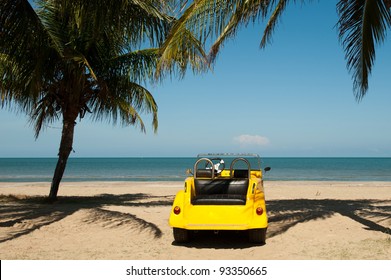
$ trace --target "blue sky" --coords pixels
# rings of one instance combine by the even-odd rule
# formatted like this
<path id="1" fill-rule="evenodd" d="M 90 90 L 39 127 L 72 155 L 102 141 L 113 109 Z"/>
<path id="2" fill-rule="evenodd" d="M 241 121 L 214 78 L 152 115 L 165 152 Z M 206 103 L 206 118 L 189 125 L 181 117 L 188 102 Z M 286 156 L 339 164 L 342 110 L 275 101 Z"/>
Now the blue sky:
<path id="1" fill-rule="evenodd" d="M 160 84 L 147 86 L 153 93 L 159 107 L 159 127 L 157 135 L 152 132 L 149 116 L 143 116 L 148 129 L 146 134 L 141 133 L 138 128 L 117 126 L 85 119 L 76 125 L 73 157 L 193 156 L 202 152 L 254 152 L 266 157 L 359 156 L 391 157 L 391 103 L 389 67 L 391 59 L 390 40 L 378 48 L 376 60 L 370 82 L 370 87 L 366 97 L 358 104 L 353 94 L 351 77 L 347 70 L 342 49 L 337 38 L 335 1 L 315 1 L 311 4 L 290 6 L 276 30 L 272 43 L 264 51 L 258 48 L 264 25 L 260 23 L 241 29 L 236 38 L 227 42 L 219 55 L 213 71 L 196 76 L 190 72 L 181 80 L 168 78 Z M 25 115 L 2 109 L 0 113 L 0 157 L 53 157 L 57 155 L 61 132 L 59 123 L 43 131 L 37 141 Z"/>

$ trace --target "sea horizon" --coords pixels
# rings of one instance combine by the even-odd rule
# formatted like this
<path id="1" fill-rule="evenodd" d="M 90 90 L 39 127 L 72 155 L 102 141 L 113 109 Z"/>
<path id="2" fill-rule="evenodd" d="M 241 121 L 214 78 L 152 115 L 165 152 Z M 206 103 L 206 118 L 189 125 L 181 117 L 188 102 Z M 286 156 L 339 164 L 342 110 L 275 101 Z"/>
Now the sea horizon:
<path id="1" fill-rule="evenodd" d="M 391 181 L 391 157 L 265 157 L 261 159 L 262 168 L 270 165 L 271 171 L 264 173 L 264 180 L 280 181 Z M 167 181 L 183 181 L 186 177 L 186 170 L 193 168 L 196 157 L 70 157 L 64 174 L 63 181 Z M 31 157 L 21 158 L 0 158 L 0 182 L 50 182 L 58 159 L 54 157 Z"/>
<path id="2" fill-rule="evenodd" d="M 391 157 L 389 156 L 268 156 L 262 157 L 261 155 L 261 158 L 387 158 L 391 159 Z M 76 158 L 195 158 L 198 156 L 70 156 L 69 159 Z M 0 155 L 0 159 L 39 159 L 43 158 L 50 159 L 58 159 L 58 157 L 54 156 L 31 156 L 27 157 L 17 156 L 12 156 L 1 157 Z M 246 153 L 238 153 L 239 155 L 242 154 L 248 154 Z"/>

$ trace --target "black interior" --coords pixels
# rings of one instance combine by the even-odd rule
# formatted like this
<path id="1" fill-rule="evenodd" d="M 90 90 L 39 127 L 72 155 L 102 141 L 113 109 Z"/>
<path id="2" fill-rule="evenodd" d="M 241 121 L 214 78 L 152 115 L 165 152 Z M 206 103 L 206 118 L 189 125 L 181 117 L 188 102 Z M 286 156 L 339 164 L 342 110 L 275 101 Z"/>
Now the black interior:
<path id="1" fill-rule="evenodd" d="M 195 196 L 192 201 L 192 205 L 246 205 L 246 198 L 249 180 L 246 178 L 232 178 L 234 179 L 226 178 L 207 179 L 194 179 L 195 189 Z"/>

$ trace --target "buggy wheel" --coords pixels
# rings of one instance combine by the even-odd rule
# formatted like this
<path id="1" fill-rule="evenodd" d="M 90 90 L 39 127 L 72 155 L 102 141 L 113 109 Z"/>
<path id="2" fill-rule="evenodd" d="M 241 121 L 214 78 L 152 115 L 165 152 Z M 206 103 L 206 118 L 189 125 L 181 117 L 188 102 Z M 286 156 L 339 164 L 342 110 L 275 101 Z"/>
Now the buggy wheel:
<path id="1" fill-rule="evenodd" d="M 267 228 L 261 228 L 257 229 L 250 229 L 249 232 L 249 241 L 252 243 L 261 244 L 265 244 L 266 238 L 266 234 Z"/>
<path id="2" fill-rule="evenodd" d="M 174 240 L 179 243 L 184 243 L 189 242 L 190 238 L 189 237 L 189 231 L 185 229 L 179 228 L 173 228 L 173 230 Z"/>

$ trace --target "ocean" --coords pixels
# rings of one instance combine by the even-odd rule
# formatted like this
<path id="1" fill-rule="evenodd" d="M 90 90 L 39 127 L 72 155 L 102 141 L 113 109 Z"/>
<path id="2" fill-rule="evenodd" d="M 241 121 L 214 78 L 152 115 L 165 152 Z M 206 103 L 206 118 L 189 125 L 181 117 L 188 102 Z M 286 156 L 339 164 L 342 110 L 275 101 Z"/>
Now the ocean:
<path id="1" fill-rule="evenodd" d="M 193 167 L 196 158 L 186 158 L 182 157 L 176 158 L 147 157 L 143 158 L 70 158 L 62 181 L 171 181 L 183 181 L 186 176 L 186 169 Z M 329 181 L 391 181 L 391 158 L 262 158 L 262 167 L 270 166 L 272 170 L 264 174 L 264 180 L 291 180 L 295 181 L 300 180 L 308 181 L 312 180 Z M 50 182 L 53 174 L 57 159 L 53 158 L 0 158 L 0 182 Z"/>

